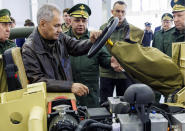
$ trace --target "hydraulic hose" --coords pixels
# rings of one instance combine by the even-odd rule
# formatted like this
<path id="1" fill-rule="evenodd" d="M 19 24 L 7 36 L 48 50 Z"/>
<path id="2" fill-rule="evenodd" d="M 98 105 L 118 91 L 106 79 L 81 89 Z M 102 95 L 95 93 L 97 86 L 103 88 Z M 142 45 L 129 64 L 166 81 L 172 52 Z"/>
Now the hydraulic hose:
<path id="1" fill-rule="evenodd" d="M 77 127 L 75 131 L 82 131 L 85 126 L 90 124 L 93 123 L 97 123 L 97 121 L 91 119 L 87 119 L 82 121 L 81 121 Z"/>
<path id="2" fill-rule="evenodd" d="M 92 123 L 89 125 L 87 130 L 93 129 L 94 128 L 98 128 L 105 129 L 109 131 L 113 130 L 112 129 L 112 125 L 105 124 L 101 123 L 97 122 L 99 123 Z"/>

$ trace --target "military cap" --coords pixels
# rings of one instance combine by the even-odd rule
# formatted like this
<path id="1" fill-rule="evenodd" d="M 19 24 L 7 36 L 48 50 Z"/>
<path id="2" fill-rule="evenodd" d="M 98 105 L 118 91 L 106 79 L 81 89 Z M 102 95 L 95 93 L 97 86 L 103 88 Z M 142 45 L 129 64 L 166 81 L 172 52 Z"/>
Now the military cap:
<path id="1" fill-rule="evenodd" d="M 169 13 L 164 13 L 161 18 L 162 21 L 166 20 L 170 20 L 168 21 L 173 20 L 173 16 Z"/>
<path id="2" fill-rule="evenodd" d="M 185 0 L 171 0 L 171 7 L 173 8 L 173 12 L 185 11 Z"/>
<path id="3" fill-rule="evenodd" d="M 143 24 L 145 24 L 145 26 L 151 26 L 152 24 L 148 22 L 147 22 Z"/>
<path id="4" fill-rule="evenodd" d="M 0 12 L 0 22 L 3 23 L 1 22 L 6 23 L 12 22 L 10 18 L 11 14 L 9 10 L 7 9 L 1 9 Z"/>
<path id="5" fill-rule="evenodd" d="M 67 12 L 70 16 L 75 17 L 79 17 L 88 18 L 91 14 L 91 9 L 85 4 L 83 4 L 79 3 L 81 4 L 77 4 L 74 6 Z"/>

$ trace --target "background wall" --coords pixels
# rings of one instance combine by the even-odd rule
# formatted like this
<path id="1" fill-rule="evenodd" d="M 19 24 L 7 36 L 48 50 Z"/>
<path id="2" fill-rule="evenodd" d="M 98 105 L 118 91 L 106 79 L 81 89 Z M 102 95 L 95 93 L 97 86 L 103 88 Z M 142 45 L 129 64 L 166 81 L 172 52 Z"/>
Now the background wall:
<path id="1" fill-rule="evenodd" d="M 12 17 L 14 17 L 16 21 L 17 25 L 23 25 L 24 22 L 23 22 L 25 19 L 32 18 L 32 14 L 31 9 L 30 0 L 0 0 L 1 1 L 0 3 L 0 7 L 2 8 L 6 8 L 10 10 Z"/>

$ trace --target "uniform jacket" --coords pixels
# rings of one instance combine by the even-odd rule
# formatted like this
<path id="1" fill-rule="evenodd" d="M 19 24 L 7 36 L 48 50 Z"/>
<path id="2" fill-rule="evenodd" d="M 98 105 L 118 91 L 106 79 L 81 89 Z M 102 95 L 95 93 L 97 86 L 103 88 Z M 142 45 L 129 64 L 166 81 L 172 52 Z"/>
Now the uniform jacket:
<path id="1" fill-rule="evenodd" d="M 160 50 L 164 53 L 171 57 L 172 55 L 172 43 L 175 42 L 181 42 L 185 41 L 185 31 L 179 32 L 181 31 L 179 31 L 174 27 L 172 28 L 167 31 L 161 30 L 155 33 L 154 36 L 153 43 L 152 45 Z"/>
<path id="2" fill-rule="evenodd" d="M 5 50 L 6 50 L 12 47 L 16 47 L 16 44 L 10 40 L 6 40 L 3 44 L 3 42 L 0 42 L 0 54 L 3 54 Z"/>
<path id="3" fill-rule="evenodd" d="M 62 29 L 63 34 L 64 33 L 68 31 L 70 28 L 69 26 L 68 28 L 64 22 L 61 27 Z"/>
<path id="4" fill-rule="evenodd" d="M 155 26 L 154 33 L 154 34 L 160 30 L 161 30 L 161 26 L 157 26 L 156 28 Z"/>
<path id="5" fill-rule="evenodd" d="M 90 93 L 86 96 L 78 97 L 77 95 L 78 104 L 81 105 L 91 107 L 97 107 L 99 104 L 99 66 L 102 66 L 106 68 L 110 68 L 110 59 L 111 57 L 105 47 L 104 47 L 96 54 L 92 58 L 88 58 L 87 55 L 79 56 L 78 57 L 70 56 L 71 63 L 72 67 L 72 71 L 74 83 L 75 82 L 81 83 L 85 85 L 89 88 Z M 75 36 L 71 28 L 66 34 L 77 39 L 89 39 L 90 33 L 88 30 L 80 37 Z"/>
<path id="6" fill-rule="evenodd" d="M 117 26 L 115 30 L 110 37 L 113 42 L 120 41 L 125 41 L 125 37 L 126 37 L 129 26 L 129 24 L 126 19 L 125 19 L 122 24 L 118 27 Z M 106 77 L 116 79 L 124 79 L 127 77 L 121 72 L 116 72 L 112 69 L 106 69 L 101 67 L 100 70 L 101 74 L 99 75 L 102 77 Z M 106 23 L 99 28 L 102 30 L 106 27 L 108 23 Z M 112 17 L 111 17 L 108 22 L 112 20 L 114 18 Z"/>
<path id="7" fill-rule="evenodd" d="M 142 40 L 142 45 L 145 47 L 150 46 L 151 42 L 153 38 L 153 32 L 151 31 L 145 30 L 144 33 L 143 42 Z"/>
<path id="8" fill-rule="evenodd" d="M 30 83 L 38 82 L 42 82 L 42 81 L 46 82 L 47 86 L 47 90 L 51 92 L 55 91 L 63 92 L 67 92 L 71 91 L 72 81 L 71 69 L 69 57 L 69 54 L 74 56 L 83 55 L 87 53 L 91 46 L 91 44 L 89 40 L 79 41 L 66 35 L 62 33 L 60 35 L 58 40 L 56 40 L 55 48 L 58 49 L 58 56 L 57 54 L 58 59 L 56 60 L 56 59 L 53 54 L 47 51 L 43 45 L 46 44 L 42 42 L 42 38 L 39 33 L 37 29 L 35 29 L 32 34 L 28 38 L 23 46 L 22 51 L 23 62 L 25 67 L 28 79 Z M 57 64 L 61 66 L 57 67 L 56 66 L 56 62 L 57 60 L 60 62 Z"/>

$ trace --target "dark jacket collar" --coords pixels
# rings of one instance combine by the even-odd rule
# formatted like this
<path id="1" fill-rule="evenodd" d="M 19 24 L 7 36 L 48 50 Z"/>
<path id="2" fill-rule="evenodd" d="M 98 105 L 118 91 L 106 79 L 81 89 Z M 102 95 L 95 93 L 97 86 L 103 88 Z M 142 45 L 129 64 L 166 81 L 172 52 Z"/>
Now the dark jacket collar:
<path id="1" fill-rule="evenodd" d="M 34 49 L 36 53 L 41 54 L 47 53 L 47 49 L 46 51 L 43 45 L 43 44 L 47 44 L 42 42 L 44 42 L 44 39 L 40 34 L 38 30 L 38 28 L 37 28 L 35 29 L 34 30 L 32 34 L 33 36 L 33 40 L 35 44 L 34 45 Z"/>

